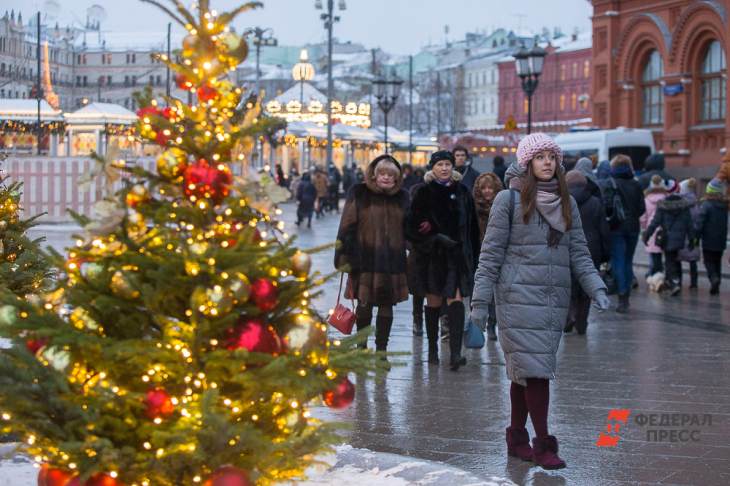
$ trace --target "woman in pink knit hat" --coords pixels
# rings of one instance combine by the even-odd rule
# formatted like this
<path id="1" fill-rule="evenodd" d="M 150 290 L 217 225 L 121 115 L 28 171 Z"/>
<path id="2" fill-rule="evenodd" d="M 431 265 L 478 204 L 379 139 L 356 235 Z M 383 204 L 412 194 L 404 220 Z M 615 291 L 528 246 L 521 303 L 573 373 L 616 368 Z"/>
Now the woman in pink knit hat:
<path id="1" fill-rule="evenodd" d="M 558 454 L 558 440 L 548 433 L 549 381 L 555 378 L 557 350 L 562 336 L 570 302 L 572 274 L 599 309 L 606 310 L 609 305 L 606 288 L 591 259 L 576 202 L 569 194 L 562 165 L 562 151 L 548 135 L 537 133 L 524 137 L 517 150 L 517 162 L 508 169 L 504 180 L 510 189 L 499 193 L 493 203 L 480 255 L 472 301 L 472 321 L 485 329 L 489 305 L 495 297 L 500 343 L 505 356 L 506 370 L 510 380 L 511 424 L 506 430 L 508 455 L 532 461 L 546 469 L 558 469 L 566 466 Z M 526 427 L 528 414 L 531 418 L 536 435 L 531 444 Z"/>

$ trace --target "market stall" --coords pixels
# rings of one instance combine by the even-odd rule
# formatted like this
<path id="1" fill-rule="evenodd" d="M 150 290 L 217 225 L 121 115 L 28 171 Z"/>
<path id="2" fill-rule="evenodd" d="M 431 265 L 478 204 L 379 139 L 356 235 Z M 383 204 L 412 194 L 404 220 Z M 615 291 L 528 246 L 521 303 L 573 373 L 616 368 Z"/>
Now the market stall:
<path id="1" fill-rule="evenodd" d="M 109 148 L 114 147 L 122 155 L 141 155 L 142 147 L 133 137 L 134 127 L 138 115 L 119 105 L 93 102 L 74 112 L 64 114 L 67 124 L 64 152 L 68 156 L 87 155 L 93 151 L 104 154 Z"/>
<path id="2" fill-rule="evenodd" d="M 38 122 L 38 102 L 34 99 L 0 99 L 0 151 L 7 153 L 28 154 L 36 154 L 38 150 L 39 129 Z M 40 152 L 50 155 L 56 155 L 59 135 L 63 134 L 65 129 L 64 119 L 60 111 L 52 108 L 45 100 L 41 100 L 40 107 Z"/>

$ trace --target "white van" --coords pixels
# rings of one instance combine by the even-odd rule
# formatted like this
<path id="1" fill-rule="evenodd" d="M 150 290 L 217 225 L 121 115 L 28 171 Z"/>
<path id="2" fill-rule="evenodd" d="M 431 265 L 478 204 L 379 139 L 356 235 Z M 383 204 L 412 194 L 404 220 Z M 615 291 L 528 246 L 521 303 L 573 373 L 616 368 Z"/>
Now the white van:
<path id="1" fill-rule="evenodd" d="M 582 130 L 559 134 L 554 139 L 564 152 L 564 164 L 569 168 L 573 166 L 579 158 L 584 157 L 592 158 L 595 166 L 599 161 L 609 160 L 618 154 L 624 154 L 631 158 L 635 170 L 642 171 L 644 166 L 645 159 L 655 151 L 653 136 L 651 130 L 620 127 L 615 129 L 603 130 Z"/>

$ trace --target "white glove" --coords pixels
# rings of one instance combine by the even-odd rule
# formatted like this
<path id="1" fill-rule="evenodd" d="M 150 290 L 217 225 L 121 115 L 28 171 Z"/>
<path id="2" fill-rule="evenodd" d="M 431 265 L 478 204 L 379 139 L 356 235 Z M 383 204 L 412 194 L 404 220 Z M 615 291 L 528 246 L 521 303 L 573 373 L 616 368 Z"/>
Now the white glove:
<path id="1" fill-rule="evenodd" d="M 488 307 L 472 307 L 471 312 L 471 319 L 472 323 L 478 327 L 482 332 L 486 331 L 488 316 Z"/>
<path id="2" fill-rule="evenodd" d="M 594 302 L 593 304 L 596 309 L 601 312 L 608 310 L 610 307 L 611 302 L 607 295 L 605 290 L 601 289 L 597 293 L 594 298 Z"/>

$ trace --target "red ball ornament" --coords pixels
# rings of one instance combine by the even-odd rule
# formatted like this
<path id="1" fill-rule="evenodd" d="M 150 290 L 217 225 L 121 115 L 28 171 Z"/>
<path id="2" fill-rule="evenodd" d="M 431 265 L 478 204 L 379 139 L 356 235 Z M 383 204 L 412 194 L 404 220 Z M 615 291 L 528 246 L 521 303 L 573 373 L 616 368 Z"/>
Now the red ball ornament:
<path id="1" fill-rule="evenodd" d="M 253 486 L 254 483 L 250 481 L 246 472 L 233 466 L 223 466 L 214 472 L 214 474 L 205 482 L 203 486 Z"/>
<path id="2" fill-rule="evenodd" d="M 150 390 L 146 394 L 145 401 L 144 401 L 146 408 L 145 413 L 149 419 L 162 418 L 166 418 L 173 414 L 175 410 L 175 408 L 170 396 L 164 389 L 158 387 Z"/>
<path id="3" fill-rule="evenodd" d="M 73 473 L 59 469 L 50 467 L 48 464 L 43 464 L 40 469 L 37 480 L 38 486 L 69 486 L 71 481 L 74 477 Z"/>
<path id="4" fill-rule="evenodd" d="M 146 116 L 158 116 L 162 113 L 161 112 L 156 106 L 147 106 L 137 110 L 136 114 L 139 118 L 143 118 Z"/>
<path id="5" fill-rule="evenodd" d="M 31 338 L 26 341 L 26 347 L 32 354 L 36 354 L 39 350 L 48 344 L 49 340 L 48 338 Z"/>
<path id="6" fill-rule="evenodd" d="M 353 402 L 355 395 L 355 387 L 346 376 L 339 382 L 335 388 L 324 392 L 323 399 L 326 405 L 331 408 L 340 409 L 347 407 Z"/>
<path id="7" fill-rule="evenodd" d="M 158 131 L 156 134 L 155 141 L 158 145 L 165 146 L 166 146 L 170 138 L 169 136 L 164 134 L 163 131 Z"/>
<path id="8" fill-rule="evenodd" d="M 216 167 L 210 166 L 206 160 L 202 159 L 187 167 L 184 173 L 184 189 L 186 196 L 200 198 L 211 198 L 217 205 L 229 192 L 229 187 L 232 182 L 232 175 L 229 168 L 224 163 Z"/>
<path id="9" fill-rule="evenodd" d="M 86 481 L 85 486 L 124 486 L 122 482 L 117 479 L 110 476 L 104 473 L 99 473 L 94 475 Z"/>
<path id="10" fill-rule="evenodd" d="M 282 352 L 282 343 L 274 328 L 266 325 L 255 319 L 251 319 L 238 324 L 228 332 L 229 335 L 226 341 L 226 348 L 230 350 L 245 349 L 251 352 L 263 353 L 277 355 Z"/>
<path id="11" fill-rule="evenodd" d="M 198 99 L 203 102 L 207 102 L 215 99 L 219 96 L 219 92 L 213 87 L 209 85 L 205 85 L 198 88 L 197 91 Z"/>
<path id="12" fill-rule="evenodd" d="M 254 281 L 251 286 L 251 299 L 261 311 L 266 312 L 273 310 L 277 304 L 277 296 L 278 292 L 277 289 L 270 280 L 263 278 L 259 278 Z"/>
<path id="13" fill-rule="evenodd" d="M 166 107 L 161 111 L 161 115 L 168 120 L 172 120 L 172 119 L 176 118 L 177 114 L 176 110 L 175 112 L 171 107 Z"/>
<path id="14" fill-rule="evenodd" d="M 175 80 L 176 84 L 180 89 L 185 90 L 191 90 L 194 86 L 192 82 L 187 77 L 182 74 L 178 74 L 175 76 Z"/>

